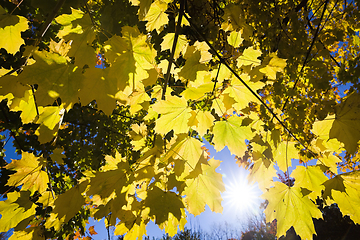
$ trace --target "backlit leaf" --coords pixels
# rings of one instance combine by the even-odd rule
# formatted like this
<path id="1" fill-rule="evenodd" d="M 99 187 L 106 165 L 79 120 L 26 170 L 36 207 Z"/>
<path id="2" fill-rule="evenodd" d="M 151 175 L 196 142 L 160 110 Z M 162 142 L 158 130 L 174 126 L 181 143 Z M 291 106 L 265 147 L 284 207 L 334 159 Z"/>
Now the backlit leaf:
<path id="1" fill-rule="evenodd" d="M 249 127 L 241 126 L 242 118 L 236 116 L 232 116 L 225 120 L 216 122 L 213 129 L 214 136 L 213 141 L 215 145 L 214 146 L 216 151 L 220 151 L 226 146 L 228 147 L 231 153 L 241 157 L 247 149 L 247 144 L 246 146 L 245 140 L 250 140 L 254 135 Z"/>

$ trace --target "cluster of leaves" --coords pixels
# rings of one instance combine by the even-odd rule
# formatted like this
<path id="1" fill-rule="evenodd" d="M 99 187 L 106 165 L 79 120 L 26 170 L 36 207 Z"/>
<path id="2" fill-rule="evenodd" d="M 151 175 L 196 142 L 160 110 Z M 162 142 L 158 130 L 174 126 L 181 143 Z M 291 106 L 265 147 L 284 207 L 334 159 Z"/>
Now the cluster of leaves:
<path id="1" fill-rule="evenodd" d="M 277 220 L 277 237 L 283 236 L 292 226 L 302 239 L 312 239 L 315 230 L 312 218 L 323 218 L 315 200 L 320 197 L 327 204 L 337 203 L 342 213 L 359 224 L 360 177 L 358 159 L 360 132 L 360 95 L 358 91 L 359 14 L 357 2 L 289 0 L 278 2 L 235 0 L 154 0 L 138 0 L 40 1 L 5 2 L 0 7 L 1 86 L 0 91 L 2 117 L 1 130 L 9 130 L 22 159 L 11 161 L 1 172 L 7 176 L 6 200 L 0 202 L 0 232 L 15 228 L 11 238 L 70 238 L 77 232 L 84 235 L 86 220 L 90 217 L 97 219 L 106 218 L 106 226 L 115 226 L 115 234 L 131 239 L 141 238 L 146 232 L 146 225 L 152 220 L 171 236 L 184 229 L 187 212 L 198 216 L 208 205 L 212 211 L 221 212 L 221 192 L 225 191 L 221 175 L 215 171 L 221 162 L 211 158 L 201 145 L 204 138 L 220 152 L 226 145 L 239 163 L 250 168 L 250 179 L 258 183 L 269 203 L 265 211 L 268 223 Z M 273 181 L 282 171 L 295 180 L 294 184 Z M 291 172 L 292 158 L 304 164 Z M 104 62 L 103 68 L 95 68 L 100 53 Z M 348 91 L 342 91 L 340 87 L 348 83 L 353 84 Z M 317 159 L 317 164 L 307 164 L 311 159 Z"/>

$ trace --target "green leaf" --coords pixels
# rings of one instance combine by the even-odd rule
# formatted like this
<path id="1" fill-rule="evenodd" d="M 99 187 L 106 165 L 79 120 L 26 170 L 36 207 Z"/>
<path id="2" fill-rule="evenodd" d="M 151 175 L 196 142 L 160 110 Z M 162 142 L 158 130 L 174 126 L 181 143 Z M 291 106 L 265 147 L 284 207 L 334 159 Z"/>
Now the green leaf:
<path id="1" fill-rule="evenodd" d="M 251 140 L 254 135 L 250 128 L 250 127 L 241 126 L 242 118 L 236 116 L 232 116 L 226 120 L 216 122 L 213 129 L 214 136 L 213 141 L 215 145 L 214 146 L 216 151 L 220 151 L 226 146 L 228 147 L 231 153 L 241 157 L 247 149 L 247 144 L 246 146 L 245 140 Z"/>

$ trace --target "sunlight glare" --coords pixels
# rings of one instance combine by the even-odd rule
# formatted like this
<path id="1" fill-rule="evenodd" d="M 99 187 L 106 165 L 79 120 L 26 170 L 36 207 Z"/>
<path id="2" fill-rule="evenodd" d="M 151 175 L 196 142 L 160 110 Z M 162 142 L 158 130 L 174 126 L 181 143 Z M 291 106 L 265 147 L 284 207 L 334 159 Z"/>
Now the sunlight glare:
<path id="1" fill-rule="evenodd" d="M 236 177 L 233 177 L 226 186 L 226 190 L 224 194 L 224 199 L 226 203 L 230 205 L 230 207 L 234 213 L 238 214 L 253 215 L 257 215 L 260 210 L 259 208 L 261 200 L 260 198 L 261 192 L 258 187 L 254 184 L 249 184 L 244 174 L 240 174 Z"/>

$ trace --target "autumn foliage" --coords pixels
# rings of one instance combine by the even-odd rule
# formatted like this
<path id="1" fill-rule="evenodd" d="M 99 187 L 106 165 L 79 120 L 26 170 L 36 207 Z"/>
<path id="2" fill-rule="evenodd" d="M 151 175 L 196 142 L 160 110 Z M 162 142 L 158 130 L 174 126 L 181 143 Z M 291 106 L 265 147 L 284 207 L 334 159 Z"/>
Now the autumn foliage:
<path id="1" fill-rule="evenodd" d="M 269 203 L 265 211 L 267 222 L 277 221 L 277 237 L 283 236 L 292 226 L 302 239 L 312 239 L 315 232 L 313 218 L 321 219 L 322 215 L 316 204 L 316 199 L 322 199 L 327 206 L 336 203 L 343 215 L 348 215 L 356 223 L 360 223 L 360 178 L 359 167 L 360 113 L 359 76 L 359 7 L 357 1 L 317 0 L 254 1 L 240 0 L 98 0 L 54 1 L 36 0 L 30 1 L 2 1 L 0 8 L 0 67 L 1 131 L 8 134 L 15 147 L 22 158 L 5 164 L 1 170 L 3 199 L 0 203 L 0 233 L 15 229 L 10 239 L 32 239 L 85 237 L 87 218 L 104 219 L 106 226 L 115 226 L 115 235 L 125 235 L 125 239 L 137 239 L 146 234 L 146 226 L 151 220 L 172 237 L 185 227 L 187 213 L 198 215 L 208 206 L 213 212 L 222 212 L 221 193 L 225 191 L 221 175 L 215 171 L 221 162 L 212 158 L 203 146 L 206 139 L 218 152 L 227 147 L 250 172 L 249 179 L 259 185 Z M 280 183 L 278 175 L 284 174 L 294 180 L 293 184 Z"/>

